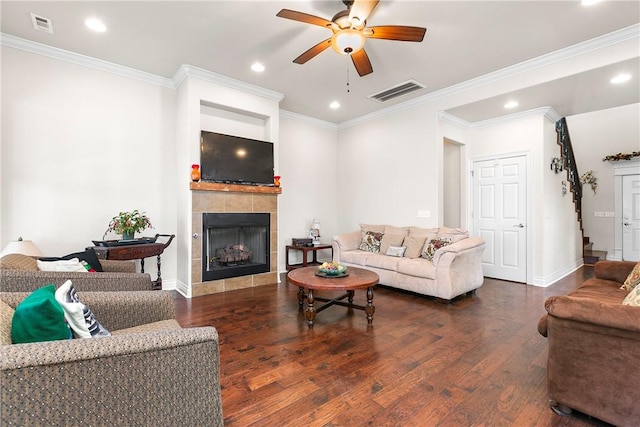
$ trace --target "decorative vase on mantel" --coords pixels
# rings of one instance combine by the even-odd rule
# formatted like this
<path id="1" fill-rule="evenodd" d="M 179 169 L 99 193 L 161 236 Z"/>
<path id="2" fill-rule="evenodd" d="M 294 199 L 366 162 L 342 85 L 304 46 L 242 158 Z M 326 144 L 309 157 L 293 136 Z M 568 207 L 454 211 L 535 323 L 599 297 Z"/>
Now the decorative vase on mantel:
<path id="1" fill-rule="evenodd" d="M 122 239 L 123 241 L 134 240 L 135 233 L 133 232 L 123 232 L 122 237 Z"/>

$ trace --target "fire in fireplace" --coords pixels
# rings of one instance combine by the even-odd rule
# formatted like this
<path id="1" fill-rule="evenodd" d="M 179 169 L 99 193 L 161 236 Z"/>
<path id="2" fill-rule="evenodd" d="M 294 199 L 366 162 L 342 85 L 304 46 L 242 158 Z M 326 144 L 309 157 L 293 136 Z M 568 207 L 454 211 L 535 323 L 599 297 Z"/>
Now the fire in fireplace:
<path id="1" fill-rule="evenodd" d="M 270 213 L 203 213 L 203 247 L 202 280 L 206 281 L 270 272 Z"/>

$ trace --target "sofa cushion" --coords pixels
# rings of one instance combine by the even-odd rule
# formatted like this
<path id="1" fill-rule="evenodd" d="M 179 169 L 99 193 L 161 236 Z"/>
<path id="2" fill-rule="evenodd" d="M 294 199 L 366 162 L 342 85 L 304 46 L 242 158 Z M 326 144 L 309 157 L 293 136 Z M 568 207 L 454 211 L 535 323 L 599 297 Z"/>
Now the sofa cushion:
<path id="1" fill-rule="evenodd" d="M 340 261 L 348 263 L 362 266 L 366 266 L 367 259 L 371 254 L 370 252 L 359 250 L 352 250 L 348 251 L 344 251 L 341 253 L 341 257 Z"/>
<path id="2" fill-rule="evenodd" d="M 7 345 L 12 343 L 11 336 L 11 326 L 12 320 L 14 313 L 14 309 L 5 302 L 0 299 L 0 345 Z"/>
<path id="3" fill-rule="evenodd" d="M 73 272 L 87 272 L 87 270 L 77 257 L 69 260 L 43 261 L 39 259 L 37 261 L 38 269 L 41 271 L 47 271 L 54 272 L 52 271 Z"/>
<path id="4" fill-rule="evenodd" d="M 55 291 L 55 298 L 64 310 L 64 316 L 72 330 L 74 337 L 79 338 L 86 338 L 110 336 L 110 332 L 99 323 L 92 312 L 86 305 L 81 302 L 71 281 L 72 280 L 68 280 Z"/>
<path id="5" fill-rule="evenodd" d="M 363 236 L 362 240 L 359 247 L 360 250 L 366 251 L 374 253 L 379 253 L 380 251 L 381 241 L 384 233 L 372 231 L 366 231 Z"/>
<path id="6" fill-rule="evenodd" d="M 455 243 L 459 241 L 469 237 L 468 231 L 460 228 L 455 228 L 441 227 L 437 233 L 437 237 L 450 239 L 451 243 Z"/>
<path id="7" fill-rule="evenodd" d="M 437 250 L 448 245 L 452 243 L 451 238 L 447 237 L 436 237 L 436 238 L 426 241 L 424 246 L 421 252 L 421 257 L 426 259 L 433 262 L 434 255 Z"/>
<path id="8" fill-rule="evenodd" d="M 369 231 L 374 232 L 384 233 L 385 227 L 385 225 L 380 225 L 362 224 L 361 222 L 360 227 L 362 235 L 363 234 Z"/>
<path id="9" fill-rule="evenodd" d="M 393 271 L 397 271 L 398 260 L 401 258 L 388 256 L 381 254 L 372 254 L 367 257 L 365 265 L 367 267 L 371 267 L 383 269 Z"/>
<path id="10" fill-rule="evenodd" d="M 387 256 L 402 257 L 403 257 L 406 250 L 406 246 L 390 246 L 385 253 Z"/>
<path id="11" fill-rule="evenodd" d="M 7 254 L 0 259 L 0 268 L 7 270 L 36 271 L 38 270 L 36 259 L 30 256 L 21 254 Z"/>
<path id="12" fill-rule="evenodd" d="M 414 258 L 412 259 L 404 257 L 406 258 L 397 258 L 398 262 L 397 267 L 397 272 L 400 273 L 412 276 L 426 278 L 436 280 L 436 269 L 433 263 L 423 258 Z"/>
<path id="13" fill-rule="evenodd" d="M 393 246 L 396 247 L 401 247 L 406 236 L 406 234 L 392 234 L 385 232 L 382 238 L 380 248 L 380 253 L 386 254 L 389 248 Z"/>
<path id="14" fill-rule="evenodd" d="M 628 290 L 626 291 L 631 291 L 635 288 L 640 284 L 640 262 L 638 262 L 630 273 L 621 287 L 621 289 Z"/>
<path id="15" fill-rule="evenodd" d="M 125 335 L 135 333 L 142 333 L 159 331 L 166 330 L 182 329 L 179 323 L 174 319 L 169 319 L 141 325 L 136 326 L 115 331 L 112 332 L 112 335 Z"/>
<path id="16" fill-rule="evenodd" d="M 409 227 L 409 234 L 420 235 L 435 237 L 438 234 L 439 228 L 425 228 L 413 226 Z"/>
<path id="17" fill-rule="evenodd" d="M 403 246 L 407 248 L 405 252 L 404 257 L 409 258 L 416 258 L 420 257 L 421 251 L 428 236 L 424 235 L 409 234 L 404 240 Z"/>
<path id="18" fill-rule="evenodd" d="M 71 332 L 65 320 L 64 311 L 54 296 L 55 286 L 51 284 L 38 289 L 27 296 L 15 309 L 11 325 L 11 334 L 13 343 L 25 343 L 69 339 L 71 338 Z"/>

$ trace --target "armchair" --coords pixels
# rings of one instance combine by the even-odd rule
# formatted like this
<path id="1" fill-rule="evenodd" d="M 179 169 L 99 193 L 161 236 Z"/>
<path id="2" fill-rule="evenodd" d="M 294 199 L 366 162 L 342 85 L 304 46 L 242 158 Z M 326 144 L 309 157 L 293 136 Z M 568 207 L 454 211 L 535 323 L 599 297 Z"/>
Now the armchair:
<path id="1" fill-rule="evenodd" d="M 212 327 L 182 329 L 175 319 L 173 295 L 171 291 L 133 291 L 128 293 L 108 292 L 81 292 L 81 299 L 111 333 L 111 337 L 65 340 L 23 344 L 0 343 L 0 424 L 15 425 L 102 425 L 119 426 L 142 425 L 167 426 L 183 425 L 200 426 L 223 426 L 219 376 L 219 348 L 217 331 Z M 5 319 L 0 319 L 0 327 L 6 326 L 6 306 L 15 307 L 29 293 L 13 292 L 0 292 L 0 305 L 4 304 Z"/>

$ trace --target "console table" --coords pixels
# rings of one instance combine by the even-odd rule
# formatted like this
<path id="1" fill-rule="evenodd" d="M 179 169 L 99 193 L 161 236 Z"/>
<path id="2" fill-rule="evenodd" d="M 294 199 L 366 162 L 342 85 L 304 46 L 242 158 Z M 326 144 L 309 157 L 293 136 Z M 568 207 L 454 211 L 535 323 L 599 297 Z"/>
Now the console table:
<path id="1" fill-rule="evenodd" d="M 157 256 L 157 279 L 152 282 L 152 289 L 157 290 L 162 289 L 161 268 L 161 255 L 165 249 L 169 246 L 175 235 L 160 234 L 155 237 L 169 237 L 168 241 L 161 243 L 156 242 L 152 243 L 138 243 L 126 244 L 115 246 L 94 246 L 93 248 L 96 254 L 99 259 L 118 260 L 131 260 L 140 259 L 141 265 L 141 273 L 144 273 L 144 259 L 148 257 Z"/>

